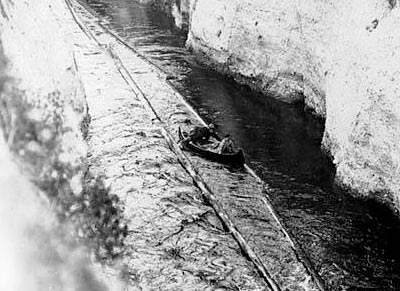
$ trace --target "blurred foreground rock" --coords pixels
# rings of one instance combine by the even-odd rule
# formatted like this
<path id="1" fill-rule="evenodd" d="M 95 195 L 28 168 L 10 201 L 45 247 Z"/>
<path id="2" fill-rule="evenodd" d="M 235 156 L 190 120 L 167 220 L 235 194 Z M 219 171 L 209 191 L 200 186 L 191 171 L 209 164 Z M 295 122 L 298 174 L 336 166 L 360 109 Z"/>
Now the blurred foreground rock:
<path id="1" fill-rule="evenodd" d="M 71 26 L 66 25 L 72 16 L 63 1 L 15 1 L 1 0 L 0 5 L 0 172 L 0 186 L 2 190 L 0 200 L 0 218 L 1 246 L 3 254 L 0 273 L 0 290 L 109 290 L 101 280 L 102 275 L 92 261 L 87 233 L 79 236 L 79 226 L 87 224 L 87 218 L 79 208 L 82 204 L 81 198 L 84 191 L 83 178 L 87 168 L 86 162 L 87 148 L 84 138 L 89 119 L 84 91 L 76 67 L 71 39 Z"/>

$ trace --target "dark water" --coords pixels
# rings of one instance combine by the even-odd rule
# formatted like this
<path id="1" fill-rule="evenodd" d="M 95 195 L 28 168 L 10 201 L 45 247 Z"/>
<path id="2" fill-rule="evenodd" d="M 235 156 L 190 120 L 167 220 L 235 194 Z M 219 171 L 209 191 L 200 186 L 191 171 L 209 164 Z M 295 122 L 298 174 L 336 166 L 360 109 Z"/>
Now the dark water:
<path id="1" fill-rule="evenodd" d="M 328 288 L 334 290 L 400 290 L 400 224 L 385 208 L 377 206 L 376 203 L 354 199 L 339 189 L 333 189 L 332 184 L 334 168 L 330 160 L 320 150 L 324 123 L 303 110 L 303 104 L 289 105 L 255 93 L 208 69 L 197 64 L 194 58 L 185 48 L 185 35 L 175 28 L 172 20 L 151 8 L 138 5 L 132 0 L 88 0 L 90 7 L 103 19 L 103 23 L 166 72 L 174 85 L 206 120 L 214 122 L 221 133 L 230 133 L 246 152 L 249 165 L 274 189 L 270 195 L 274 205 L 291 233 L 302 246 L 305 252 L 325 282 Z"/>

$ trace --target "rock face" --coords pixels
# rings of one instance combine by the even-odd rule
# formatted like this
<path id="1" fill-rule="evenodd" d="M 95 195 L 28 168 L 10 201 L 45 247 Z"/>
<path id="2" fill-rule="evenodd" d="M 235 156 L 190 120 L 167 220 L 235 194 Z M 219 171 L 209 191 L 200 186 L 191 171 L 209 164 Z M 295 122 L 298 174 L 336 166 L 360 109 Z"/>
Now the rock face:
<path id="1" fill-rule="evenodd" d="M 323 145 L 332 155 L 337 169 L 337 182 L 362 196 L 375 198 L 389 204 L 395 209 L 400 209 L 400 82 L 400 36 L 396 31 L 400 24 L 400 9 L 396 0 L 380 1 L 374 0 L 360 1 L 321 1 L 231 0 L 202 0 L 162 1 L 152 0 L 162 6 L 171 7 L 177 23 L 187 20 L 188 34 L 187 45 L 203 62 L 224 73 L 234 76 L 237 80 L 265 93 L 289 102 L 304 100 L 306 107 L 311 108 L 317 114 L 327 119 Z"/>

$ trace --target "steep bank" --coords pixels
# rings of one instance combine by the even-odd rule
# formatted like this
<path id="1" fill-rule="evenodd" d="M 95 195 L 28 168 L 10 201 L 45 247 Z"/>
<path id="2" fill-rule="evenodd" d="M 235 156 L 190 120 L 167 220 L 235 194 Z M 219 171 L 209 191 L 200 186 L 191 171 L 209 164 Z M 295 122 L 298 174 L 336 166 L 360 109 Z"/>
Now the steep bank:
<path id="1" fill-rule="evenodd" d="M 174 7 L 172 15 L 181 10 L 181 16 L 176 17 L 178 23 L 187 15 L 189 30 L 187 44 L 203 61 L 217 70 L 230 75 L 258 90 L 289 102 L 296 102 L 304 99 L 305 105 L 326 119 L 326 124 L 323 145 L 332 155 L 337 169 L 336 179 L 338 183 L 360 195 L 380 200 L 396 209 L 400 209 L 399 194 L 400 177 L 399 118 L 400 114 L 399 85 L 399 54 L 400 38 L 395 32 L 399 24 L 400 10 L 396 1 L 317 2 L 306 3 L 270 1 L 193 1 L 153 1 L 162 6 Z"/>

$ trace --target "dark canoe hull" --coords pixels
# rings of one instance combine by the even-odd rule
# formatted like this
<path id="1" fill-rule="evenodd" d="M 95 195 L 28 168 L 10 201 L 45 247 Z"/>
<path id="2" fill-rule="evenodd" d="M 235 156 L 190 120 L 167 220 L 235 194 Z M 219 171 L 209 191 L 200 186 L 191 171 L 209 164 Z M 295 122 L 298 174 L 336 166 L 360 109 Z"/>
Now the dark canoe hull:
<path id="1" fill-rule="evenodd" d="M 185 138 L 180 127 L 179 130 L 179 137 L 180 143 L 183 149 L 210 160 L 221 163 L 228 164 L 236 166 L 243 166 L 245 162 L 244 154 L 241 148 L 234 153 L 224 154 L 220 154 L 206 149 L 200 145 L 197 144 L 190 141 L 181 141 Z"/>

